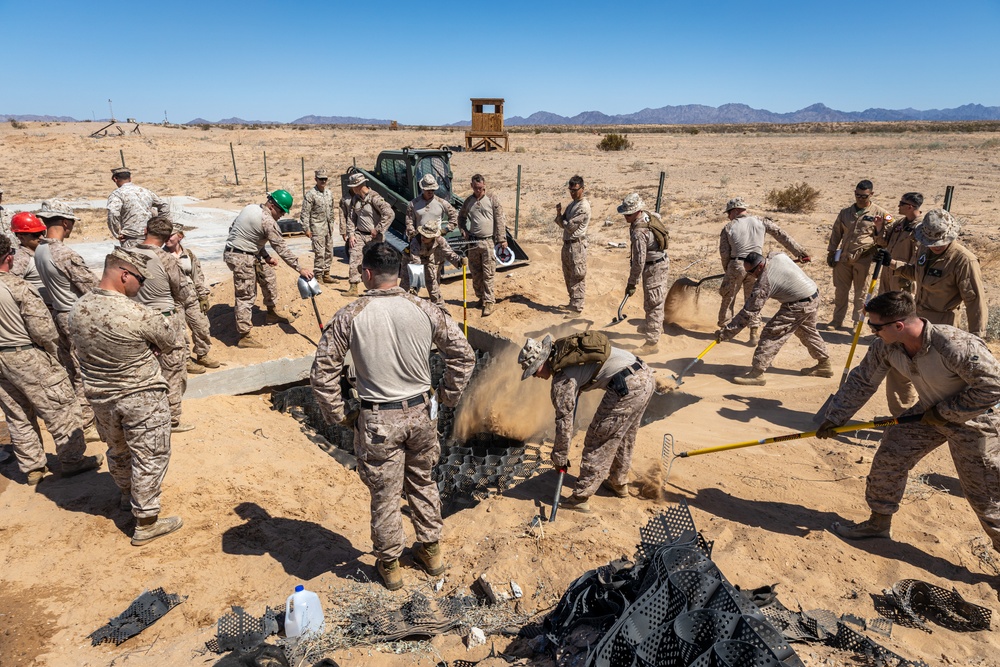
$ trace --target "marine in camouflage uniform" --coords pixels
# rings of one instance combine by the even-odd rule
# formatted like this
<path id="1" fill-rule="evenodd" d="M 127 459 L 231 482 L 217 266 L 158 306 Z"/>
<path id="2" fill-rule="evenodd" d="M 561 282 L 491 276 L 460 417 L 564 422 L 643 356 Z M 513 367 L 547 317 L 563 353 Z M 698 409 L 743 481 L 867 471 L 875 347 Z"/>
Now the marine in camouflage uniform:
<path id="1" fill-rule="evenodd" d="M 8 236 L 12 242 L 13 247 L 17 247 L 17 240 L 11 229 L 11 220 L 12 216 L 9 210 L 2 205 L 4 190 L 0 187 L 0 234 Z"/>
<path id="2" fill-rule="evenodd" d="M 641 349 L 647 353 L 655 353 L 658 348 L 658 343 L 663 327 L 669 265 L 666 248 L 660 248 L 649 227 L 650 216 L 654 216 L 659 220 L 658 214 L 644 210 L 644 203 L 638 194 L 634 193 L 627 196 L 616 210 L 623 215 L 630 226 L 629 232 L 631 253 L 630 260 L 630 271 L 625 295 L 631 296 L 635 292 L 640 276 L 643 284 L 643 305 L 645 313 L 645 342 Z"/>
<path id="3" fill-rule="evenodd" d="M 84 457 L 86 446 L 84 437 L 82 416 L 73 387 L 65 370 L 56 359 L 58 335 L 48 309 L 30 284 L 9 272 L 12 257 L 9 239 L 0 235 L 0 401 L 19 468 L 27 476 L 29 484 L 37 484 L 46 472 L 46 458 L 37 417 L 43 418 L 47 430 L 52 436 L 64 477 L 99 467 L 104 457 Z"/>
<path id="4" fill-rule="evenodd" d="M 439 185 L 435 177 L 430 174 L 425 174 L 418 183 L 422 194 L 408 203 L 405 216 L 406 237 L 412 240 L 417 234 L 419 229 L 429 223 L 436 222 L 444 235 L 452 231 L 458 226 L 458 212 L 448 201 L 436 194 Z"/>
<path id="5" fill-rule="evenodd" d="M 405 490 L 418 543 L 417 556 L 434 576 L 443 571 L 438 544 L 442 528 L 440 497 L 432 474 L 440 456 L 436 415 L 432 416 L 430 355 L 433 344 L 445 359 L 445 372 L 436 394 L 444 406 L 455 407 L 472 374 L 476 357 L 458 326 L 444 310 L 411 295 L 395 285 L 400 263 L 399 253 L 384 243 L 375 243 L 366 250 L 364 261 L 365 286 L 369 288 L 364 295 L 336 313 L 320 340 L 310 378 L 319 407 L 328 423 L 346 423 L 341 381 L 345 355 L 350 351 L 357 374 L 356 387 L 361 409 L 353 428 L 359 475 L 371 494 L 371 537 L 383 580 L 391 590 L 404 585 L 397 561 L 404 549 L 404 535 L 399 500 Z"/>
<path id="6" fill-rule="evenodd" d="M 842 210 L 833 225 L 828 247 L 827 263 L 833 270 L 833 280 L 835 288 L 835 299 L 834 312 L 829 327 L 842 328 L 848 309 L 848 297 L 853 288 L 852 321 L 857 322 L 861 317 L 870 277 L 872 258 L 876 245 L 876 226 L 892 224 L 893 218 L 886 210 L 871 202 L 873 185 L 870 181 L 865 180 L 858 183 L 855 192 L 856 203 Z"/>
<path id="7" fill-rule="evenodd" d="M 386 233 L 393 221 L 395 214 L 390 204 L 366 185 L 367 179 L 360 173 L 351 173 L 346 184 L 352 194 L 347 204 L 346 235 L 350 265 L 349 272 L 350 295 L 357 295 L 361 281 L 361 274 L 360 270 L 365 249 L 371 243 L 383 241 Z"/>
<path id="8" fill-rule="evenodd" d="M 445 262 L 450 262 L 459 270 L 467 260 L 453 251 L 450 245 L 441 235 L 440 223 L 434 219 L 420 226 L 410 242 L 408 250 L 411 265 L 422 265 L 425 283 L 430 300 L 439 306 L 444 303 L 440 287 L 441 276 Z M 402 268 L 400 287 L 407 292 L 411 289 L 409 272 L 404 264 Z"/>
<path id="9" fill-rule="evenodd" d="M 759 218 L 747 214 L 744 200 L 740 196 L 727 201 L 725 212 L 730 220 L 720 232 L 719 252 L 724 276 L 719 292 L 722 298 L 717 325 L 722 328 L 733 316 L 736 296 L 742 287 L 745 302 L 749 297 L 755 279 L 744 270 L 743 261 L 751 251 L 762 255 L 765 234 L 769 234 L 800 260 L 808 257 L 808 252 L 769 218 Z M 750 342 L 755 345 L 759 339 L 758 332 L 761 325 L 760 313 L 756 312 L 749 324 L 751 331 Z"/>
<path id="10" fill-rule="evenodd" d="M 79 254 L 64 244 L 63 240 L 71 235 L 76 218 L 70 206 L 57 200 L 43 201 L 41 210 L 37 212 L 38 217 L 44 219 L 48 227 L 35 252 L 35 267 L 46 288 L 42 298 L 47 298 L 46 304 L 49 308 L 59 333 L 59 360 L 65 368 L 76 391 L 85 423 L 90 424 L 94 418 L 93 410 L 85 397 L 80 367 L 75 352 L 75 342 L 69 333 L 68 320 L 69 312 L 78 299 L 95 288 L 98 281 Z"/>
<path id="11" fill-rule="evenodd" d="M 288 322 L 288 315 L 278 309 L 276 304 L 278 296 L 277 279 L 273 268 L 278 262 L 266 252 L 265 245 L 269 242 L 280 258 L 307 280 L 312 280 L 313 271 L 301 268 L 298 259 L 288 248 L 276 223 L 283 211 L 270 195 L 265 204 L 245 206 L 231 224 L 223 256 L 224 260 L 234 276 L 235 305 L 234 310 L 237 330 L 240 336 L 239 347 L 263 347 L 262 343 L 252 337 L 252 310 L 257 294 L 258 283 L 260 285 L 269 323 Z"/>
<path id="12" fill-rule="evenodd" d="M 748 275 L 754 276 L 755 283 L 743 307 L 733 319 L 716 333 L 716 340 L 720 342 L 732 339 L 749 323 L 760 316 L 760 312 L 768 299 L 774 299 L 782 305 L 763 328 L 754 354 L 751 371 L 745 376 L 733 378 L 737 385 L 765 385 L 763 375 L 781 348 L 793 334 L 803 343 L 812 358 L 818 361 L 818 365 L 801 370 L 801 374 L 823 377 L 833 377 L 828 350 L 816 327 L 819 296 L 816 284 L 785 253 L 773 253 L 765 260 L 758 252 L 749 252 L 744 261 L 744 268 Z"/>
<path id="13" fill-rule="evenodd" d="M 145 236 L 146 221 L 155 216 L 170 219 L 169 204 L 154 193 L 131 182 L 131 173 L 129 169 L 118 167 L 112 169 L 112 179 L 118 187 L 109 195 L 107 205 L 107 224 L 112 237 L 120 242 L 123 248 L 131 248 L 141 243 Z"/>
<path id="14" fill-rule="evenodd" d="M 168 355 L 175 353 L 180 345 L 175 332 L 163 315 L 128 298 L 138 293 L 140 285 L 136 275 L 145 277 L 144 257 L 117 247 L 108 257 L 99 287 L 81 298 L 70 313 L 69 325 L 72 336 L 78 343 L 77 351 L 83 373 L 87 397 L 93 404 L 102 438 L 108 445 L 108 462 L 111 475 L 122 494 L 122 510 L 129 509 L 138 521 L 131 543 L 138 546 L 181 527 L 180 517 L 159 519 L 161 488 L 170 457 L 170 408 L 167 396 L 168 388 L 153 350 Z"/>
<path id="15" fill-rule="evenodd" d="M 44 302 L 47 298 L 47 294 L 45 286 L 38 272 L 35 262 L 35 250 L 40 242 L 42 235 L 46 232 L 21 233 L 16 235 L 18 244 L 14 246 L 17 250 L 11 265 L 10 273 L 27 281 L 43 299 Z"/>
<path id="16" fill-rule="evenodd" d="M 1000 419 L 993 409 L 1000 400 L 1000 365 L 980 338 L 947 325 L 937 325 L 913 315 L 912 299 L 904 292 L 890 292 L 873 299 L 868 306 L 870 321 L 880 328 L 865 357 L 833 398 L 818 436 L 832 438 L 831 427 L 845 423 L 872 396 L 891 367 L 914 383 L 920 401 L 904 414 L 924 413 L 921 421 L 888 427 L 872 462 L 866 486 L 866 500 L 873 513 L 869 520 L 853 526 L 834 524 L 834 531 L 846 538 L 890 537 L 891 516 L 898 511 L 910 471 L 929 453 L 947 441 L 966 498 L 993 543 L 994 550 L 1000 551 Z M 891 303 L 909 299 L 902 309 Z M 900 314 L 908 306 L 909 316 Z"/>
<path id="17" fill-rule="evenodd" d="M 885 224 L 876 219 L 875 232 L 875 239 L 878 246 L 886 250 L 892 260 L 891 264 L 883 266 L 881 272 L 878 293 L 899 290 L 915 293 L 916 287 L 913 281 L 902 276 L 896 271 L 899 267 L 916 263 L 919 245 L 914 237 L 913 232 L 921 216 L 920 207 L 923 202 L 923 197 L 920 193 L 910 192 L 902 195 L 898 205 L 898 218 L 890 224 Z"/>
<path id="18" fill-rule="evenodd" d="M 193 251 L 183 246 L 184 230 L 175 224 L 170 238 L 163 248 L 175 257 L 185 278 L 197 297 L 198 307 L 184 307 L 184 317 L 192 338 L 196 366 L 188 366 L 189 373 L 198 366 L 209 368 L 218 368 L 221 362 L 210 356 L 211 345 L 210 324 L 207 315 L 210 304 L 211 292 L 206 283 L 203 271 L 199 260 Z"/>
<path id="19" fill-rule="evenodd" d="M 313 270 L 316 277 L 326 283 L 336 282 L 329 274 L 333 253 L 333 224 L 335 213 L 332 191 L 327 189 L 328 175 L 326 169 L 315 170 L 315 186 L 305 194 L 300 214 L 300 222 L 304 232 L 311 239 L 314 256 Z"/>
<path id="20" fill-rule="evenodd" d="M 506 217 L 499 199 L 495 193 L 487 191 L 484 177 L 476 173 L 472 178 L 473 194 L 465 199 L 458 216 L 458 225 L 464 237 L 468 242 L 466 254 L 472 279 L 474 292 L 482 307 L 482 316 L 489 316 L 493 311 L 495 303 L 494 283 L 495 271 L 495 247 L 498 243 L 502 248 L 507 249 L 507 234 Z"/>
<path id="21" fill-rule="evenodd" d="M 588 245 L 587 232 L 591 215 L 591 206 L 584 193 L 584 183 L 582 177 L 575 175 L 570 180 L 568 186 L 573 201 L 563 210 L 561 204 L 557 204 L 555 222 L 563 231 L 563 241 L 561 256 L 563 275 L 569 297 L 568 310 L 578 313 L 583 311 L 585 301 Z"/>
<path id="22" fill-rule="evenodd" d="M 554 370 L 551 354 L 553 347 L 551 336 L 547 336 L 539 343 L 529 338 L 518 357 L 523 371 L 522 380 L 532 376 L 552 380 L 551 396 L 556 418 L 556 431 L 551 458 L 553 465 L 560 469 L 568 468 L 568 452 L 572 438 L 579 395 L 582 391 L 601 390 L 604 394 L 585 436 L 580 469 L 571 497 L 561 503 L 561 507 L 590 513 L 588 500 L 602 485 L 617 497 L 626 497 L 628 477 L 638 428 L 654 389 L 654 376 L 646 364 L 631 353 L 612 346 L 608 358 L 603 362 L 590 362 Z"/>

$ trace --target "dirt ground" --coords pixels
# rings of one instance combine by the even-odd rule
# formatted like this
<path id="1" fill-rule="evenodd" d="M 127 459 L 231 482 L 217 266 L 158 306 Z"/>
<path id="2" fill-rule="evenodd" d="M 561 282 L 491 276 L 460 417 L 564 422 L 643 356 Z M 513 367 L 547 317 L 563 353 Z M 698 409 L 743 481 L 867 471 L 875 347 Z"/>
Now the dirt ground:
<path id="1" fill-rule="evenodd" d="M 664 434 L 685 450 L 814 428 L 813 417 L 838 382 L 797 375 L 810 361 L 802 345 L 791 340 L 778 356 L 765 387 L 738 387 L 730 379 L 750 366 L 746 332 L 708 355 L 679 392 L 653 398 L 637 440 L 632 497 L 620 500 L 598 493 L 591 516 L 565 512 L 537 538 L 526 531 L 540 501 L 550 504 L 555 478 L 550 472 L 447 518 L 443 546 L 449 566 L 445 590 L 464 591 L 484 571 L 495 581 L 515 580 L 524 589 L 523 610 L 543 612 L 583 572 L 635 551 L 639 528 L 667 501 L 686 498 L 698 527 L 715 543 L 713 558 L 729 579 L 745 589 L 776 582 L 784 604 L 874 618 L 872 596 L 905 577 L 926 580 L 997 612 L 1000 556 L 984 548 L 985 536 L 964 499 L 947 449 L 939 449 L 916 466 L 891 541 L 845 542 L 828 531 L 833 521 L 865 518 L 864 482 L 877 442 L 872 436 L 834 442 L 811 439 L 677 460 L 661 500 L 640 498 L 644 477 L 657 489 Z M 163 512 L 185 518 L 181 532 L 141 549 L 128 545 L 132 520 L 117 510 L 118 494 L 107 470 L 66 480 L 51 477 L 32 489 L 9 461 L 0 467 L 0 665 L 209 665 L 217 658 L 205 650 L 218 618 L 236 604 L 255 614 L 283 599 L 301 582 L 332 603 L 355 579 L 375 578 L 368 522 L 368 494 L 358 477 L 325 454 L 295 420 L 270 409 L 269 394 L 187 400 L 183 411 L 197 429 L 176 436 L 163 494 Z M 724 201 L 739 194 L 759 213 L 768 190 L 804 181 L 822 191 L 817 210 L 809 215 L 770 214 L 819 260 L 804 268 L 821 285 L 821 321 L 832 311 L 831 271 L 822 263 L 830 225 L 862 177 L 875 181 L 876 201 L 894 213 L 900 193 L 923 191 L 927 210 L 941 203 L 946 185 L 957 186 L 952 210 L 965 221 L 962 240 L 980 255 L 991 304 L 1000 305 L 1000 239 L 994 217 L 1000 185 L 1000 140 L 989 134 L 635 134 L 630 152 L 601 153 L 597 136 L 584 131 L 514 135 L 510 154 L 453 154 L 457 191 L 467 195 L 469 176 L 479 171 L 501 197 L 513 228 L 516 168 L 522 164 L 519 237 L 531 258 L 531 265 L 497 275 L 497 312 L 486 320 L 470 310 L 470 323 L 519 341 L 548 331 L 607 326 L 619 306 L 627 274 L 627 249 L 608 246 L 627 240 L 626 225 L 613 208 L 632 190 L 653 203 L 660 171 L 667 172 L 662 209 L 671 226 L 671 278 L 718 273 L 717 243 Z M 233 211 L 264 198 L 262 152 L 267 150 L 268 186 L 301 195 L 301 170 L 324 166 L 338 174 L 352 163 L 371 168 L 380 149 L 459 144 L 459 130 L 217 129 L 142 127 L 142 135 L 89 139 L 92 124 L 29 124 L 24 131 L 0 125 L 0 175 L 6 206 L 56 197 L 79 201 L 105 198 L 113 187 L 109 175 L 122 150 L 137 182 L 165 196 L 190 196 Z M 261 327 L 267 350 L 236 349 L 230 280 L 214 286 L 210 313 L 215 352 L 231 366 L 311 353 L 319 331 L 310 305 L 297 297 L 293 271 L 280 267 L 281 302 L 299 317 L 290 325 Z M 559 266 L 559 233 L 551 222 L 556 201 L 568 202 L 565 181 L 576 172 L 584 176 L 593 208 L 586 311 L 570 321 L 554 308 L 567 300 Z M 1000 640 L 991 632 L 960 634 L 936 626 L 932 634 L 897 626 L 883 644 L 905 657 L 935 664 L 1000 665 Z M 711 341 L 719 296 L 709 287 L 686 306 L 648 361 L 661 377 L 678 371 Z M 500 380 L 476 397 L 499 408 L 482 411 L 504 428 L 552 429 L 546 384 Z M 159 587 L 189 597 L 152 627 L 120 646 L 91 646 L 87 637 L 143 591 Z M 491 644 L 467 652 L 458 636 L 448 634 L 412 655 L 387 654 L 370 647 L 331 654 L 341 665 L 423 664 L 485 657 Z M 626 305 L 627 321 L 606 330 L 617 345 L 640 345 L 641 300 Z M 346 303 L 346 264 L 337 262 L 333 272 L 345 280 L 316 299 L 325 319 Z M 848 655 L 799 645 L 805 665 L 851 664 Z M 106 232 L 101 211 L 90 211 L 74 240 L 100 240 Z M 845 362 L 851 336 L 824 332 L 837 367 Z M 443 286 L 450 313 L 462 318 L 461 281 Z M 406 590 L 430 590 L 427 578 L 405 561 Z M 856 415 L 860 421 L 888 412 L 881 392 Z M 570 451 L 573 466 L 579 465 L 582 431 Z M 234 183 L 230 141 L 236 156 L 240 185 Z M 493 636 L 498 651 L 511 640 Z"/>

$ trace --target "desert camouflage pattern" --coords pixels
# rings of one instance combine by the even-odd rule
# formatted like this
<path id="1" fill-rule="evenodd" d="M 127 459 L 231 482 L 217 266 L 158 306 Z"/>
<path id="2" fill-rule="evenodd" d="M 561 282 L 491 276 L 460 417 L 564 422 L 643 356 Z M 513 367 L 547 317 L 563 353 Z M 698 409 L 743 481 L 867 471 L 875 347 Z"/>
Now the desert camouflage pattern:
<path id="1" fill-rule="evenodd" d="M 902 277 L 914 280 L 916 288 L 916 304 L 917 314 L 936 324 L 956 325 L 958 321 L 958 307 L 965 305 L 969 332 L 982 338 L 985 334 L 989 316 L 984 284 L 978 258 L 960 242 L 954 240 L 941 255 L 935 254 L 925 247 L 920 248 L 915 264 L 904 266 L 897 270 Z"/>
<path id="2" fill-rule="evenodd" d="M 992 541 L 995 549 L 1000 550 L 1000 421 L 994 410 L 1000 399 L 1000 365 L 980 338 L 950 326 L 933 324 L 924 319 L 925 328 L 921 350 L 911 359 L 900 344 L 887 345 L 879 339 L 873 342 L 864 358 L 835 396 L 825 417 L 838 425 L 847 421 L 874 393 L 891 367 L 914 384 L 920 401 L 907 413 L 923 412 L 933 407 L 948 423 L 940 427 L 920 423 L 894 426 L 887 429 L 873 461 L 866 489 L 866 499 L 873 511 L 889 515 L 898 510 L 909 471 L 928 453 L 944 442 L 948 443 L 966 497 Z"/>
<path id="3" fill-rule="evenodd" d="M 718 325 L 721 329 L 732 319 L 734 312 L 734 306 L 737 294 L 742 289 L 744 303 L 749 300 L 752 289 L 756 282 L 756 277 L 746 272 L 742 260 L 733 258 L 724 267 L 725 274 L 718 292 L 722 296 L 718 317 Z M 759 310 L 751 314 L 751 320 L 747 323 L 754 328 L 758 328 L 762 325 Z"/>
<path id="4" fill-rule="evenodd" d="M 573 495 L 584 498 L 591 497 L 605 479 L 618 486 L 626 485 L 638 428 L 653 391 L 654 379 L 651 371 L 644 364 L 625 380 L 629 393 L 622 398 L 614 390 L 606 389 L 585 437 L 579 475 L 573 489 Z M 562 468 L 568 464 L 568 454 L 574 414 L 579 394 L 583 387 L 576 374 L 560 371 L 553 376 L 551 398 L 556 412 L 557 436 L 552 455 L 553 464 Z"/>
<path id="5" fill-rule="evenodd" d="M 464 236 L 473 240 L 492 238 L 492 245 L 506 241 L 507 227 L 506 216 L 498 196 L 488 189 L 480 200 L 473 195 L 466 198 L 458 215 L 458 225 Z"/>
<path id="6" fill-rule="evenodd" d="M 11 239 L 12 247 L 17 247 L 18 243 L 16 236 L 11 230 L 11 221 L 13 216 L 6 207 L 0 206 L 0 234 L 6 235 Z"/>
<path id="7" fill-rule="evenodd" d="M 240 336 L 248 334 L 252 328 L 252 308 L 257 296 L 257 287 L 260 286 L 265 307 L 273 307 L 277 300 L 277 279 L 274 269 L 268 264 L 259 260 L 256 256 L 233 252 L 225 252 L 222 258 L 233 273 L 235 301 L 234 310 L 237 330 Z"/>
<path id="8" fill-rule="evenodd" d="M 210 323 L 206 314 L 201 311 L 200 303 L 207 303 L 211 296 L 210 290 L 207 286 L 199 259 L 192 250 L 181 247 L 181 255 L 177 258 L 181 269 L 186 279 L 190 281 L 189 287 L 193 289 L 200 305 L 195 307 L 187 306 L 183 307 L 183 314 L 189 330 L 194 352 L 199 357 L 207 355 L 211 348 Z"/>
<path id="9" fill-rule="evenodd" d="M 460 269 L 462 265 L 462 258 L 453 251 L 449 243 L 441 236 L 434 237 L 429 247 L 424 245 L 425 237 L 419 234 L 411 239 L 409 247 L 410 264 L 418 264 L 423 266 L 424 277 L 430 300 L 436 304 L 444 304 L 440 288 L 441 276 L 445 262 L 449 262 Z M 410 281 L 409 272 L 403 264 L 401 274 L 400 287 L 406 291 L 410 290 Z"/>
<path id="10" fill-rule="evenodd" d="M 36 269 L 46 287 L 49 299 L 46 303 L 58 312 L 69 312 L 79 297 L 93 290 L 99 282 L 97 278 L 80 255 L 66 245 L 60 240 L 43 238 L 35 252 L 35 261 Z"/>
<path id="11" fill-rule="evenodd" d="M 107 205 L 107 222 L 112 238 L 123 241 L 130 241 L 129 246 L 133 247 L 142 241 L 145 237 L 146 224 L 153 216 L 160 216 L 170 219 L 169 204 L 158 196 L 147 189 L 128 182 L 119 187 L 109 195 Z"/>
<path id="12" fill-rule="evenodd" d="M 591 205 L 585 197 L 577 201 L 573 201 L 563 210 L 562 214 L 556 216 L 555 221 L 563 230 L 563 244 L 561 252 L 561 260 L 564 280 L 569 298 L 569 307 L 582 311 L 585 301 L 588 245 L 587 232 L 591 215 Z"/>
<path id="13" fill-rule="evenodd" d="M 380 195 L 373 190 L 369 190 L 363 197 L 352 195 L 348 203 L 348 209 L 347 230 L 348 236 L 361 235 L 370 237 L 366 239 L 358 239 L 363 243 L 383 240 L 386 231 L 392 223 L 395 214 L 390 204 Z"/>
<path id="14" fill-rule="evenodd" d="M 162 483 L 166 473 L 171 453 L 170 440 L 170 412 L 166 393 L 163 389 L 147 388 L 117 398 L 94 400 L 97 428 L 102 440 L 108 444 L 107 459 L 110 473 L 121 494 L 130 496 L 133 515 L 138 518 L 158 517 L 161 507 L 160 500 Z"/>
<path id="15" fill-rule="evenodd" d="M 645 313 L 645 338 L 647 344 L 657 344 L 662 332 L 664 317 L 664 308 L 668 285 L 669 261 L 665 251 L 660 249 L 648 227 L 648 217 L 641 215 L 630 226 L 631 259 L 628 286 L 632 287 L 636 286 L 640 276 L 642 280 L 643 296 L 643 305 Z M 645 212 L 647 216 L 657 214 Z"/>
<path id="16" fill-rule="evenodd" d="M 902 216 L 894 222 L 883 227 L 882 232 L 876 235 L 876 243 L 889 252 L 892 259 L 905 265 L 916 263 L 917 258 L 918 244 L 913 235 L 913 231 L 917 223 Z M 889 266 L 883 266 L 881 270 L 878 292 L 880 294 L 890 291 L 906 291 L 914 295 L 916 286 L 912 279 L 906 278 L 900 274 L 899 270 Z"/>
<path id="17" fill-rule="evenodd" d="M 54 356 L 58 355 L 58 333 L 51 315 L 44 303 L 28 282 L 8 272 L 0 272 L 0 347 L 15 347 L 27 345 L 35 345 Z"/>
<path id="18" fill-rule="evenodd" d="M 458 224 L 458 211 L 448 202 L 436 194 L 432 200 L 427 201 L 421 196 L 414 199 L 408 204 L 405 216 L 406 234 L 409 239 L 414 238 L 419 228 L 427 223 L 435 221 L 442 221 L 442 233 L 446 234 L 454 230 Z"/>
<path id="19" fill-rule="evenodd" d="M 833 323 L 842 324 L 847 314 L 849 296 L 853 290 L 852 320 L 856 322 L 861 317 L 870 277 L 873 252 L 876 242 L 875 221 L 881 218 L 887 225 L 894 219 L 886 210 L 872 202 L 867 208 L 859 210 L 853 205 L 842 209 L 834 223 L 828 245 L 828 257 L 832 259 L 838 249 L 842 254 L 833 269 L 833 280 L 835 289 Z"/>
<path id="20" fill-rule="evenodd" d="M 333 249 L 333 224 L 335 216 L 334 199 L 332 191 L 327 187 L 321 192 L 317 187 L 313 187 L 305 194 L 300 214 L 300 222 L 304 230 L 308 230 L 311 235 L 312 248 L 314 255 L 313 271 L 318 274 L 327 273 L 331 264 Z"/>
<path id="21" fill-rule="evenodd" d="M 296 271 L 301 269 L 297 258 L 288 247 L 275 220 L 267 209 L 262 205 L 247 205 L 238 215 L 231 224 L 227 245 L 246 252 L 260 253 L 268 243 L 285 263 Z"/>
<path id="22" fill-rule="evenodd" d="M 86 396 L 84 378 L 77 354 L 76 344 L 71 334 L 69 322 L 71 313 L 50 311 L 51 316 L 55 324 L 58 334 L 57 347 L 57 358 L 67 373 L 74 388 L 85 424 L 89 424 L 93 421 L 94 415 L 93 410 Z"/>
<path id="23" fill-rule="evenodd" d="M 27 281 L 43 299 L 44 302 L 47 298 L 47 294 L 45 286 L 36 268 L 34 258 L 34 250 L 21 245 L 22 246 L 11 246 L 18 248 L 11 266 L 10 273 Z"/>
<path id="24" fill-rule="evenodd" d="M 489 238 L 484 240 L 470 241 L 466 248 L 466 255 L 468 259 L 468 271 L 471 277 L 475 295 L 483 304 L 494 303 L 496 299 L 494 289 L 495 271 L 496 263 L 493 240 Z"/>

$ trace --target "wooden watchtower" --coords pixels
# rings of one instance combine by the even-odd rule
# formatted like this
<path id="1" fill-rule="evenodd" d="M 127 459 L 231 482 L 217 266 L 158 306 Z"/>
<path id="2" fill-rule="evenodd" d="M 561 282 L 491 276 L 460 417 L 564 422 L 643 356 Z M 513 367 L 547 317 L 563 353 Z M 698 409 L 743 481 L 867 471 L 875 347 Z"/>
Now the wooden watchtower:
<path id="1" fill-rule="evenodd" d="M 466 150 L 472 151 L 481 150 L 487 151 L 496 150 L 507 152 L 509 148 L 508 140 L 510 134 L 504 129 L 503 114 L 504 98 L 471 98 L 472 108 L 472 127 L 465 133 L 466 143 Z M 493 112 L 485 112 L 484 107 L 494 107 Z"/>

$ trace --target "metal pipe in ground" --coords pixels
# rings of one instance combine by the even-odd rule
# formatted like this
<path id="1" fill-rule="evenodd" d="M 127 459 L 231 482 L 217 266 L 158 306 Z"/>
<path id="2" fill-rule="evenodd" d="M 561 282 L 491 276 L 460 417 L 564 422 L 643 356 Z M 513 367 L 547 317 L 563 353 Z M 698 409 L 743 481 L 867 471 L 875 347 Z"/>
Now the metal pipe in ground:
<path id="1" fill-rule="evenodd" d="M 660 213 L 665 177 L 665 171 L 660 172 L 658 192 L 656 200 L 655 211 L 658 215 Z"/>
<path id="2" fill-rule="evenodd" d="M 234 170 L 234 174 L 236 185 L 239 185 L 238 173 L 236 163 L 234 151 L 232 142 L 230 142 L 230 146 L 231 152 L 232 162 Z"/>
<path id="3" fill-rule="evenodd" d="M 518 239 L 519 219 L 519 204 L 520 198 L 521 176 L 521 165 L 518 165 L 517 170 L 516 192 L 515 209 L 514 239 Z"/>

